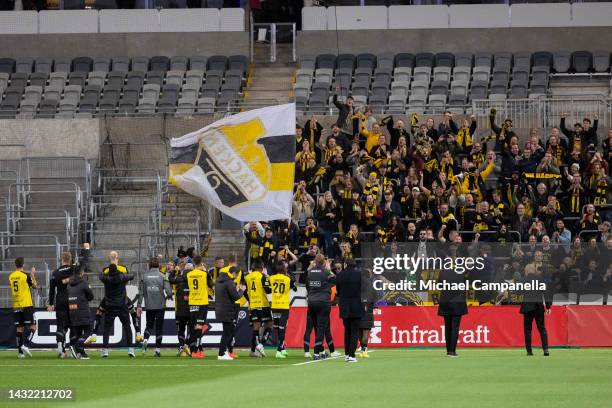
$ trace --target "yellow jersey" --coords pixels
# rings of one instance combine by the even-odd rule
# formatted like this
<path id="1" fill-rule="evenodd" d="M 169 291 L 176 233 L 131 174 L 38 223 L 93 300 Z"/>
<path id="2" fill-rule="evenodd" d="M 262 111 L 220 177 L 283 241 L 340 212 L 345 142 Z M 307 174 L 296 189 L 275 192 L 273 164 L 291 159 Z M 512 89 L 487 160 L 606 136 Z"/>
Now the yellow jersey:
<path id="1" fill-rule="evenodd" d="M 186 276 L 187 278 L 189 289 L 189 299 L 188 301 L 190 306 L 195 305 L 201 306 L 202 305 L 209 305 L 208 297 L 207 272 L 199 269 L 195 269 L 188 272 Z"/>
<path id="2" fill-rule="evenodd" d="M 244 277 L 246 283 L 249 300 L 249 310 L 262 308 L 270 306 L 264 287 L 268 285 L 267 278 L 263 275 L 261 271 L 252 271 Z"/>
<path id="3" fill-rule="evenodd" d="M 218 273 L 225 273 L 230 276 L 231 276 L 230 269 L 235 267 L 236 271 L 235 275 L 232 279 L 236 285 L 240 285 L 242 281 L 242 275 L 243 275 L 241 270 L 239 270 L 237 266 L 227 266 L 220 269 Z M 244 296 L 243 296 L 234 303 L 242 306 L 246 304 L 246 300 Z"/>
<path id="4" fill-rule="evenodd" d="M 128 268 L 122 265 L 116 265 L 118 272 L 126 274 L 128 273 Z M 104 268 L 103 271 L 104 274 L 108 274 L 109 272 L 109 266 L 108 266 Z"/>
<path id="5" fill-rule="evenodd" d="M 272 309 L 289 309 L 290 305 L 290 298 L 289 294 L 291 286 L 292 286 L 290 277 L 282 273 L 278 273 L 270 276 L 269 280 L 272 291 L 271 301 L 271 305 Z"/>
<path id="6" fill-rule="evenodd" d="M 9 275 L 9 281 L 13 302 L 13 309 L 19 309 L 27 307 L 32 307 L 33 303 L 30 288 L 32 285 L 32 281 L 30 275 L 22 271 L 15 271 Z"/>

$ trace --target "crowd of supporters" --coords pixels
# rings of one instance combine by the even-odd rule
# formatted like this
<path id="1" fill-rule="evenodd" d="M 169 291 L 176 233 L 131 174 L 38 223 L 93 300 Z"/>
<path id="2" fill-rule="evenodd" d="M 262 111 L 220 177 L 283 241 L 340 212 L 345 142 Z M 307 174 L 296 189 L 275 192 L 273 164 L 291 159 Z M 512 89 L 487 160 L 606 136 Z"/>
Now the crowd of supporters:
<path id="1" fill-rule="evenodd" d="M 322 252 L 331 259 L 361 258 L 360 247 L 363 242 L 376 242 L 385 247 L 401 242 L 486 242 L 512 243 L 516 271 L 543 253 L 547 270 L 568 272 L 571 280 L 584 285 L 611 281 L 612 271 L 608 263 L 590 252 L 612 247 L 609 170 L 611 157 L 612 130 L 599 142 L 597 116 L 568 126 L 563 114 L 559 126 L 542 135 L 538 129 L 531 129 L 528 135 L 516 134 L 511 117 L 496 124 L 496 111 L 492 108 L 486 137 L 477 137 L 477 122 L 475 116 L 458 118 L 446 111 L 441 122 L 414 114 L 404 121 L 404 116 L 375 117 L 370 109 L 355 110 L 351 96 L 341 103 L 335 95 L 333 101 L 339 112 L 336 122 L 327 130 L 313 116 L 296 128 L 295 189 L 291 220 L 269 223 L 251 222 L 244 227 L 249 259 L 262 259 L 268 266 L 286 262 L 304 271 L 316 254 Z M 510 261 L 505 269 L 513 269 Z"/>

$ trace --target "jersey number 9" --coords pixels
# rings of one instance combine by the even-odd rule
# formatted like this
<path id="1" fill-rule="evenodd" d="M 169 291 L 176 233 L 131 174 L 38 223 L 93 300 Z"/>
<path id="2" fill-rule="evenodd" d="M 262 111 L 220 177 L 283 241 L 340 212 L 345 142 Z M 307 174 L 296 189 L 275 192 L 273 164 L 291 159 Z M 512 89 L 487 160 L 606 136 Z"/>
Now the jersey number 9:
<path id="1" fill-rule="evenodd" d="M 198 290 L 199 284 L 199 283 L 198 279 L 194 279 L 192 280 L 193 288 L 194 290 Z"/>

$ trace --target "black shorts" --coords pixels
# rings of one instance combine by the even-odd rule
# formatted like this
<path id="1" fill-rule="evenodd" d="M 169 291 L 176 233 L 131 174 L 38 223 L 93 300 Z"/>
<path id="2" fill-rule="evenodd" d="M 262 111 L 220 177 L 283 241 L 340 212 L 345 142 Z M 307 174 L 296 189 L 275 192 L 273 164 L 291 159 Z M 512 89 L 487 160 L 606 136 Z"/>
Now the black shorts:
<path id="1" fill-rule="evenodd" d="M 56 321 L 58 329 L 60 327 L 66 330 L 71 326 L 70 321 L 69 309 L 57 309 L 55 310 L 56 314 Z"/>
<path id="2" fill-rule="evenodd" d="M 286 328 L 289 316 L 289 309 L 272 309 L 272 315 L 275 327 L 281 327 Z"/>
<path id="3" fill-rule="evenodd" d="M 364 314 L 360 320 L 359 324 L 359 328 L 362 329 L 372 329 L 374 326 L 374 319 L 373 308 L 372 308 L 368 306 Z"/>
<path id="4" fill-rule="evenodd" d="M 190 320 L 191 324 L 197 324 L 202 325 L 206 323 L 208 307 L 207 305 L 189 305 L 190 311 Z"/>
<path id="5" fill-rule="evenodd" d="M 271 309 L 268 307 L 263 307 L 265 308 L 251 309 L 249 312 L 249 318 L 251 323 L 260 322 L 264 323 L 272 320 L 272 316 Z"/>
<path id="6" fill-rule="evenodd" d="M 20 327 L 26 325 L 30 325 L 35 324 L 34 315 L 34 307 L 23 307 L 25 308 L 14 309 L 14 322 L 15 326 Z"/>

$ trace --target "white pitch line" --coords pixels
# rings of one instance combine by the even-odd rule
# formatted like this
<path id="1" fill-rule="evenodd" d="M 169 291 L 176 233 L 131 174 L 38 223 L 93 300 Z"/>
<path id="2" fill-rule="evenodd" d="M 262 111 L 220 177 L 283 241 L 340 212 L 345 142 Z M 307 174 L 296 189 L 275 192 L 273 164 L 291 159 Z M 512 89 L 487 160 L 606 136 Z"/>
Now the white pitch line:
<path id="1" fill-rule="evenodd" d="M 331 357 L 324 359 L 316 360 L 312 360 L 300 363 L 296 363 L 292 365 L 294 366 L 298 366 L 315 363 L 330 360 L 337 359 L 345 356 L 343 355 L 336 357 Z M 376 350 L 368 350 L 368 353 L 372 353 Z"/>
<path id="2" fill-rule="evenodd" d="M 267 367 L 286 367 L 289 365 L 283 364 L 265 364 L 243 365 L 233 365 L 232 363 L 224 364 L 200 364 L 202 365 L 194 364 L 89 364 L 85 363 L 77 365 L 63 364 L 3 364 L 2 367 L 49 367 L 60 368 L 65 367 L 69 368 L 108 367 L 114 368 L 119 367 L 137 367 L 141 368 L 144 367 L 148 368 L 165 367 L 200 367 L 204 368 L 209 367 L 246 367 L 250 368 Z"/>

